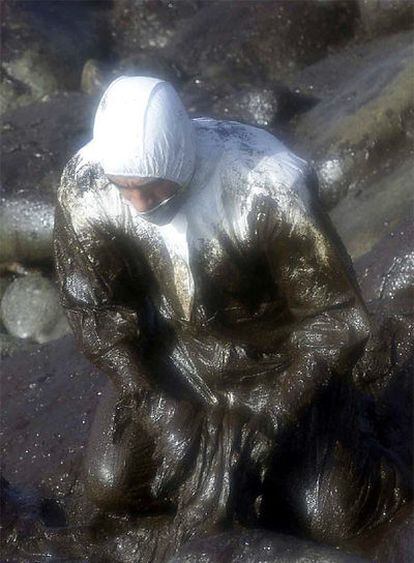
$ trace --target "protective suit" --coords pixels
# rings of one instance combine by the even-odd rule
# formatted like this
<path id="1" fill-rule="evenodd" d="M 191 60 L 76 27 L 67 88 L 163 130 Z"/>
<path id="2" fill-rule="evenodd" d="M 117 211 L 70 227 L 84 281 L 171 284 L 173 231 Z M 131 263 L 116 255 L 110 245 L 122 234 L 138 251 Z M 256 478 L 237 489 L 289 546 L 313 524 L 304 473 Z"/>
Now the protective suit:
<path id="1" fill-rule="evenodd" d="M 153 527 L 146 533 L 139 561 L 162 560 L 193 534 L 211 531 L 226 522 L 261 523 L 288 530 L 297 529 L 323 541 L 338 541 L 385 520 L 403 503 L 404 493 L 394 461 L 379 447 L 370 428 L 360 429 L 365 405 L 351 385 L 351 371 L 368 338 L 369 326 L 348 257 L 318 201 L 314 170 L 269 133 L 240 123 L 189 118 L 171 85 L 152 78 L 123 78 L 114 82 L 104 94 L 96 114 L 93 140 L 72 158 L 63 172 L 56 215 L 55 250 L 62 300 L 75 334 L 86 355 L 113 379 L 96 414 L 87 459 L 87 480 L 93 500 L 107 510 L 131 509 L 143 513 L 171 515 L 154 536 Z M 178 194 L 152 213 L 140 215 L 105 174 L 168 179 L 181 186 Z"/>

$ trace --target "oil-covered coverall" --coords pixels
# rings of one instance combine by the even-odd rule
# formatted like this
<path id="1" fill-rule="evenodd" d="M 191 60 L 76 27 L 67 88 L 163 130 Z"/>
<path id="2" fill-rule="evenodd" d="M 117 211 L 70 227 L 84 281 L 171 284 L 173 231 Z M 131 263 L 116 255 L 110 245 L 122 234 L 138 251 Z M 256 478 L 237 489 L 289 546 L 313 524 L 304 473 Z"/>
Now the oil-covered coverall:
<path id="1" fill-rule="evenodd" d="M 213 530 L 226 521 L 270 525 L 284 529 L 297 529 L 321 540 L 332 541 L 357 534 L 389 517 L 402 503 L 404 495 L 395 461 L 379 446 L 364 414 L 363 403 L 352 385 L 351 373 L 369 335 L 369 325 L 349 259 L 318 199 L 314 170 L 268 132 L 235 122 L 201 118 L 190 120 L 171 85 L 153 78 L 122 78 L 114 82 L 102 97 L 95 119 L 94 138 L 67 163 L 59 190 L 55 229 L 55 252 L 62 299 L 72 327 L 85 354 L 111 378 L 94 420 L 86 463 L 86 478 L 90 495 L 100 507 L 112 511 L 128 509 L 145 514 L 173 514 L 169 539 L 142 542 L 148 558 L 161 557 L 160 542 L 176 547 L 195 532 Z M 105 174 L 168 179 L 182 187 L 177 196 L 151 214 L 138 213 Z"/>

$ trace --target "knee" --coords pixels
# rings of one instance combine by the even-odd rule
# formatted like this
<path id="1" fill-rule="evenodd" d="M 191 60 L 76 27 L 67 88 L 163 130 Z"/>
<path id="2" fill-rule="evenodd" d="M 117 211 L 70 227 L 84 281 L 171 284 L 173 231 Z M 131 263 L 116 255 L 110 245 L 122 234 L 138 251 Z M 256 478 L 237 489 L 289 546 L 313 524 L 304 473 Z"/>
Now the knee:
<path id="1" fill-rule="evenodd" d="M 345 455 L 342 455 L 342 464 L 337 463 L 333 460 L 328 461 L 325 467 L 317 467 L 306 475 L 299 471 L 298 478 L 290 483 L 290 504 L 292 508 L 297 522 L 302 532 L 312 539 L 326 543 L 335 543 L 353 536 L 358 532 L 366 509 L 369 493 L 369 486 L 351 463 L 345 463 Z"/>
<path id="2" fill-rule="evenodd" d="M 121 510 L 125 507 L 125 490 L 119 477 L 108 467 L 103 465 L 93 471 L 89 470 L 87 472 L 85 481 L 86 489 L 86 493 L 89 499 L 99 508 L 107 512 L 113 512 Z"/>

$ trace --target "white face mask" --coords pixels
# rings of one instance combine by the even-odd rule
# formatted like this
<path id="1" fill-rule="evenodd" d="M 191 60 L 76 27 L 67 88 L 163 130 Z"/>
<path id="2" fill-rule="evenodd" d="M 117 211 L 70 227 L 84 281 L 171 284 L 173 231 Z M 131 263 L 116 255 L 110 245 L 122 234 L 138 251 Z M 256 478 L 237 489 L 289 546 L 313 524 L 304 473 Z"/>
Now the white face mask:
<path id="1" fill-rule="evenodd" d="M 174 194 L 151 209 L 144 212 L 137 212 L 138 215 L 146 220 L 159 226 L 163 226 L 171 221 L 178 211 L 183 201 L 183 196 L 186 190 L 181 186 Z"/>

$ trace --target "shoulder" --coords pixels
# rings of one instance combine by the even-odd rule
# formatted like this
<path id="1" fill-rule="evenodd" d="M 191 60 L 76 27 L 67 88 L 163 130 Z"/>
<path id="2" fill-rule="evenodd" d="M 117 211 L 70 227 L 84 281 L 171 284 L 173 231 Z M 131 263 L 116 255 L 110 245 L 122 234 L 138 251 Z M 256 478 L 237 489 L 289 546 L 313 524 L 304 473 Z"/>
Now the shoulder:
<path id="1" fill-rule="evenodd" d="M 259 200 L 264 198 L 281 208 L 293 202 L 307 202 L 318 192 L 318 181 L 312 165 L 291 150 L 278 138 L 265 130 L 233 122 L 224 122 L 224 128 L 229 134 L 229 146 L 226 165 L 226 186 L 237 186 L 237 196 L 244 200 Z"/>
<path id="2" fill-rule="evenodd" d="M 64 205 L 68 205 L 79 199 L 90 197 L 93 194 L 104 184 L 109 183 L 106 178 L 100 165 L 94 157 L 94 152 L 92 143 L 88 143 L 74 154 L 67 163 L 63 170 L 57 196 L 60 203 Z"/>
<path id="3" fill-rule="evenodd" d="M 105 224 L 110 216 L 116 220 L 120 205 L 119 201 L 115 201 L 117 194 L 117 190 L 111 189 L 111 185 L 106 177 L 100 164 L 94 157 L 93 145 L 89 143 L 72 156 L 66 165 L 63 171 L 60 185 L 58 189 L 57 198 L 59 204 L 74 228 L 84 229 L 86 225 Z M 112 214 L 108 213 L 112 208 Z"/>
<path id="4" fill-rule="evenodd" d="M 247 125 L 234 121 L 227 121 L 204 118 L 200 118 L 192 120 L 197 132 L 197 137 L 201 138 L 203 143 L 211 146 L 220 147 L 223 156 L 228 159 L 234 159 L 251 167 L 265 155 L 273 153 L 275 149 L 279 148 L 282 144 L 278 139 L 263 129 Z"/>

